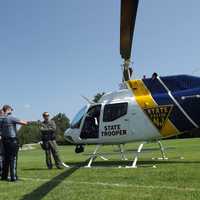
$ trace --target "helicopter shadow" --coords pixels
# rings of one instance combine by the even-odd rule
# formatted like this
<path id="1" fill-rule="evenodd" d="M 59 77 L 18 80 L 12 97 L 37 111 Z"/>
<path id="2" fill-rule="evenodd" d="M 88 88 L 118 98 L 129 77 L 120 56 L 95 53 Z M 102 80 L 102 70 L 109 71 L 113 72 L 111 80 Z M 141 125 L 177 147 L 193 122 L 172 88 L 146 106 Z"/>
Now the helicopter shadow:
<path id="1" fill-rule="evenodd" d="M 138 167 L 146 167 L 150 166 L 152 167 L 153 165 L 160 164 L 164 165 L 165 164 L 200 164 L 200 161 L 196 161 L 180 160 L 173 160 L 173 157 L 172 160 L 146 160 L 138 161 L 137 164 Z M 93 162 L 91 167 L 98 168 L 119 168 L 119 166 L 123 167 L 127 166 L 131 166 L 133 162 L 134 161 L 129 160 L 127 161 L 97 161 Z M 67 164 L 71 167 L 75 167 L 77 166 L 84 167 L 86 166 L 88 162 L 86 161 L 82 161 L 84 162 L 67 162 Z M 174 159 L 176 159 L 175 157 Z"/>

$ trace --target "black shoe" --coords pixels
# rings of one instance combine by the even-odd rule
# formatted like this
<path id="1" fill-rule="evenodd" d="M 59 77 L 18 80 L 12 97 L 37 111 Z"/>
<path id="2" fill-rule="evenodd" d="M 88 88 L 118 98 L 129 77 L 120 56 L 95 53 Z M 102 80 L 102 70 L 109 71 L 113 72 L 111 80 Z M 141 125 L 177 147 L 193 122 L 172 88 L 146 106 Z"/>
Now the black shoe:
<path id="1" fill-rule="evenodd" d="M 13 177 L 9 179 L 11 180 L 9 181 L 14 182 L 18 180 L 18 178 L 17 177 Z"/>
<path id="2" fill-rule="evenodd" d="M 15 182 L 19 180 L 16 179 L 10 179 L 10 182 Z"/>
<path id="3" fill-rule="evenodd" d="M 8 178 L 2 178 L 1 181 L 10 181 L 10 179 Z"/>
<path id="4" fill-rule="evenodd" d="M 63 167 L 59 165 L 60 166 L 56 166 L 58 170 L 59 169 L 63 169 Z"/>
<path id="5" fill-rule="evenodd" d="M 48 169 L 52 169 L 52 165 L 51 167 L 48 167 Z"/>
<path id="6" fill-rule="evenodd" d="M 2 177 L 1 175 L 1 180 L 6 181 L 8 180 L 8 176 L 3 175 Z"/>

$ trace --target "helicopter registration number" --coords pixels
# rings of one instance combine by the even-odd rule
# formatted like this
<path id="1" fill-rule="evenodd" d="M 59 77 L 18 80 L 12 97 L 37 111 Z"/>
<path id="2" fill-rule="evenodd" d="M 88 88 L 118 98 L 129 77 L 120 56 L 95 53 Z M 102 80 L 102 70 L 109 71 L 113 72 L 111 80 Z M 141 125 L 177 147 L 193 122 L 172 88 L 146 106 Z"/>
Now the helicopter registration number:
<path id="1" fill-rule="evenodd" d="M 104 130 L 102 132 L 102 136 L 118 136 L 127 135 L 127 130 L 122 130 L 120 124 L 115 124 L 117 125 L 112 125 L 104 126 Z"/>

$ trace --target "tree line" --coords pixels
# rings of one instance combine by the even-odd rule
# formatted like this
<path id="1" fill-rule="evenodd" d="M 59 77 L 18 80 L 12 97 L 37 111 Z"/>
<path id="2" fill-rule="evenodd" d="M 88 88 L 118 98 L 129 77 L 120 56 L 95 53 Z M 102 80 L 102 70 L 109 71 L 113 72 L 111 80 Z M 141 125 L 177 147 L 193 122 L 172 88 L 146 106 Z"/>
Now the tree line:
<path id="1" fill-rule="evenodd" d="M 21 127 L 18 132 L 18 136 L 20 145 L 31 143 L 35 143 L 41 141 L 41 133 L 39 127 L 39 123 L 37 122 L 32 122 L 31 124 L 24 126 Z M 64 133 L 67 128 L 69 128 L 70 124 L 68 117 L 63 113 L 58 113 L 57 115 L 52 118 L 52 120 L 54 120 L 56 124 L 56 139 L 59 144 L 64 144 L 68 143 L 64 140 Z"/>

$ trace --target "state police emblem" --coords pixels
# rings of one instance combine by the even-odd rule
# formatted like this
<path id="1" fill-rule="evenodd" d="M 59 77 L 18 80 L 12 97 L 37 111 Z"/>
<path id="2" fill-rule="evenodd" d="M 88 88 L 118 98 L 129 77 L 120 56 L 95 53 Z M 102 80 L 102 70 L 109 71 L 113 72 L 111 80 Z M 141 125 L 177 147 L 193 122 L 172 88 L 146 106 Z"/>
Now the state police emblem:
<path id="1" fill-rule="evenodd" d="M 161 130 L 164 126 L 172 111 L 173 107 L 173 105 L 161 105 L 163 106 L 159 106 L 150 108 L 145 108 L 144 110 L 147 115 L 152 122 L 156 127 L 157 129 Z"/>

